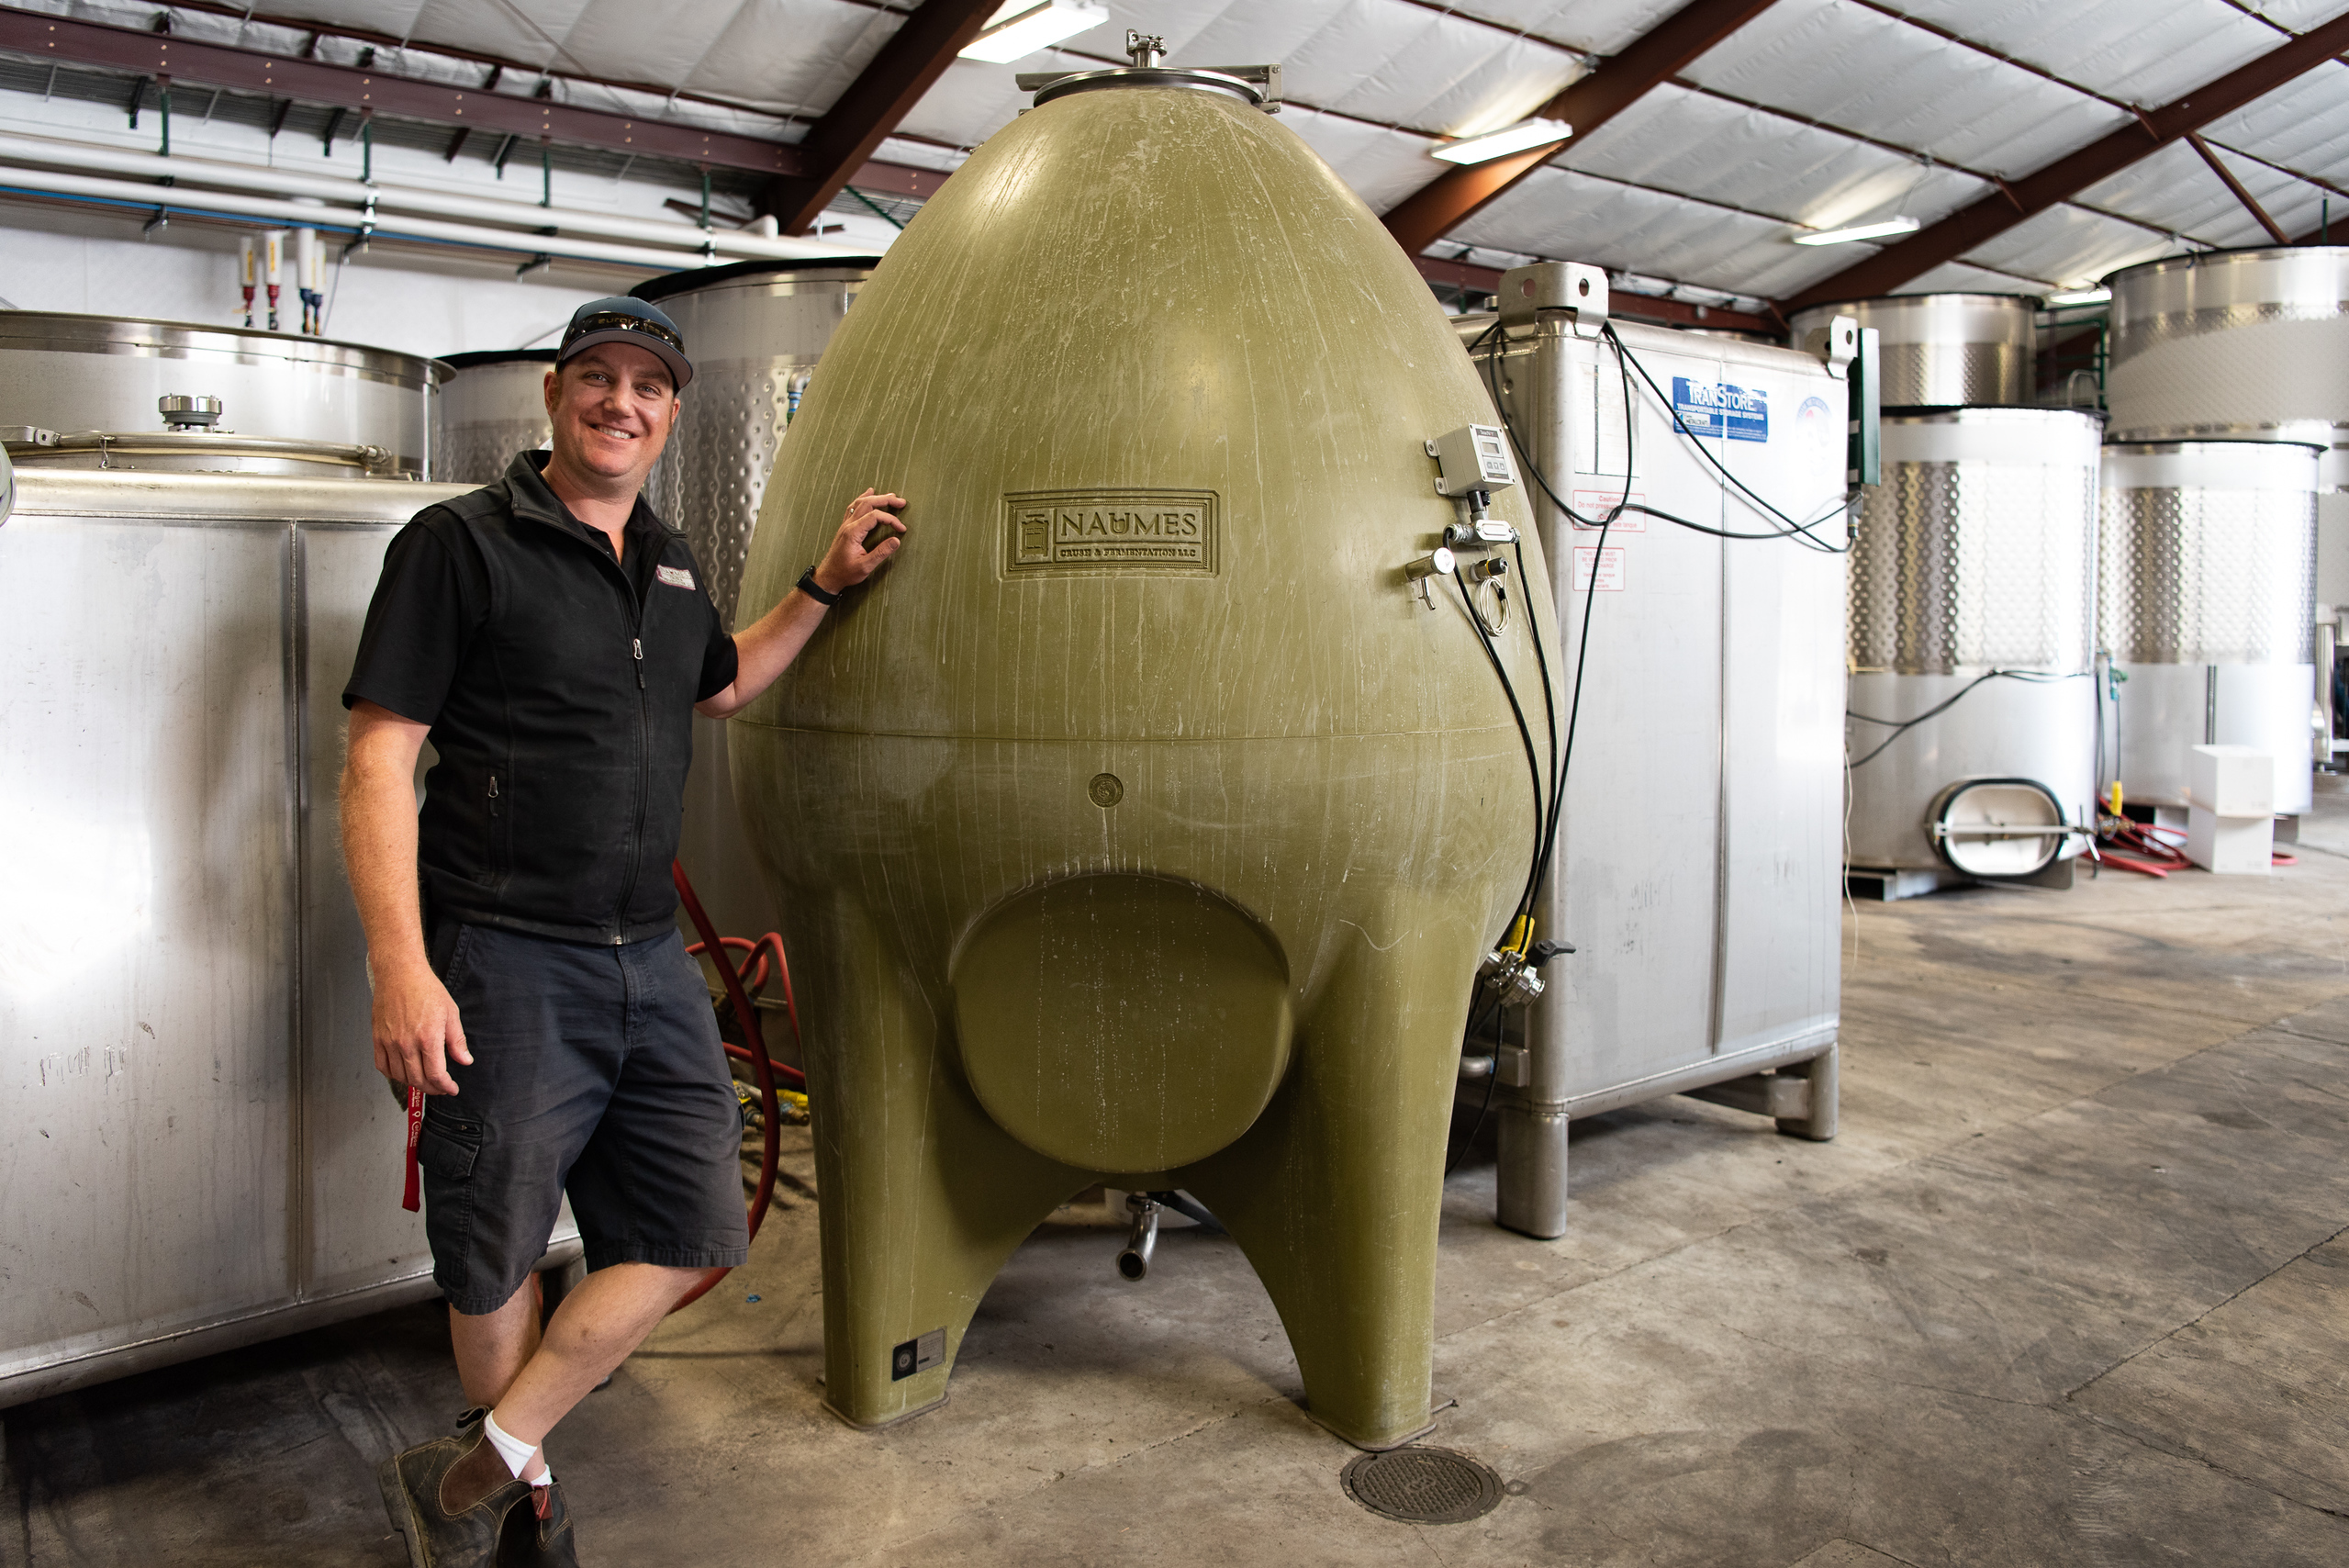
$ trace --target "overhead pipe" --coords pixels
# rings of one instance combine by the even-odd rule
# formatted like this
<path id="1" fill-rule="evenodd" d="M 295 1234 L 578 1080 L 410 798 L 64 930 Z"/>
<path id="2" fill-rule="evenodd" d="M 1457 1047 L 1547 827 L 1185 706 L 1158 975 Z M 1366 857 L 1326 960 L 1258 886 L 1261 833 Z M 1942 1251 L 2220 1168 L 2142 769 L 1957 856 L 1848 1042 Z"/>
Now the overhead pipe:
<path id="1" fill-rule="evenodd" d="M 182 212 L 244 218 L 346 233 L 356 239 L 417 239 L 530 255 L 610 263 L 666 272 L 710 263 L 715 259 L 699 249 L 658 249 L 523 232 L 404 216 L 386 223 L 366 213 L 231 192 L 195 191 L 68 174 L 0 169 L 0 191 L 95 199 L 146 209 L 166 207 Z M 854 254 L 829 247 L 821 254 Z"/>
<path id="2" fill-rule="evenodd" d="M 0 161 L 173 180 L 173 191 L 196 182 L 271 196 L 313 197 L 364 209 L 371 200 L 376 209 L 515 225 L 523 231 L 517 239 L 544 240 L 571 232 L 611 239 L 643 241 L 735 258 L 796 259 L 871 254 L 872 249 L 742 230 L 705 229 L 681 223 L 428 190 L 391 183 L 360 181 L 182 155 L 171 156 L 93 143 L 0 133 Z M 529 252 L 547 250 L 543 243 L 513 247 Z M 672 257 L 658 264 L 679 265 Z"/>

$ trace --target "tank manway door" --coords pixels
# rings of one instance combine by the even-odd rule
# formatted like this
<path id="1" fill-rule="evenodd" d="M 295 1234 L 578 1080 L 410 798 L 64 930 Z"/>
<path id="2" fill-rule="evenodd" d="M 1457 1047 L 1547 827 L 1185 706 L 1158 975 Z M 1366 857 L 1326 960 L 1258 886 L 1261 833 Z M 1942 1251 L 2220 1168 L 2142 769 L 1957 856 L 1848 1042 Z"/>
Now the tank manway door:
<path id="1" fill-rule="evenodd" d="M 1952 787 L 1936 801 L 1930 817 L 1932 846 L 1952 868 L 1973 878 L 1995 879 L 2031 877 L 2053 863 L 2068 834 L 2082 830 L 2066 823 L 2062 806 L 2044 785 L 2024 778 L 1972 779 Z"/>

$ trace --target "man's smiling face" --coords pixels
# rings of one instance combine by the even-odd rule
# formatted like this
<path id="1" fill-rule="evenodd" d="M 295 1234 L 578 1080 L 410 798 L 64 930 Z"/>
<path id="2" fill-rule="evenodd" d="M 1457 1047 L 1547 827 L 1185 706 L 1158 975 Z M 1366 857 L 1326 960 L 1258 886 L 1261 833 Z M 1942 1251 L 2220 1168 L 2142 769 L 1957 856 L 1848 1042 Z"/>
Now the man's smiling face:
<path id="1" fill-rule="evenodd" d="M 556 454 L 583 474 L 639 487 L 674 428 L 680 406 L 667 365 L 651 352 L 624 343 L 602 342 L 586 349 L 547 375 L 546 398 Z"/>

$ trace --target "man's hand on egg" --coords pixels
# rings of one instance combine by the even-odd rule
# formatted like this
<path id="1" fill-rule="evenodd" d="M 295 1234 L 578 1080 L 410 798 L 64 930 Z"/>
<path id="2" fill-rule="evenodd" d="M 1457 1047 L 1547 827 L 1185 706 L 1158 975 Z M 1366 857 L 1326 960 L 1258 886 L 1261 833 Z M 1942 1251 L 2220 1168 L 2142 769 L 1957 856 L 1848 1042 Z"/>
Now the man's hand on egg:
<path id="1" fill-rule="evenodd" d="M 907 528 L 897 513 L 908 504 L 902 497 L 868 488 L 853 500 L 824 556 L 815 568 L 816 584 L 827 592 L 837 593 L 868 579 L 901 547 Z"/>
<path id="2" fill-rule="evenodd" d="M 734 635 L 738 669 L 733 684 L 696 704 L 696 711 L 713 719 L 729 718 L 766 691 L 800 653 L 826 614 L 826 606 L 803 592 L 791 591 L 755 622 Z M 908 504 L 902 497 L 868 488 L 852 501 L 823 557 L 813 569 L 815 586 L 829 597 L 867 581 L 903 546 L 906 527 L 897 513 Z"/>

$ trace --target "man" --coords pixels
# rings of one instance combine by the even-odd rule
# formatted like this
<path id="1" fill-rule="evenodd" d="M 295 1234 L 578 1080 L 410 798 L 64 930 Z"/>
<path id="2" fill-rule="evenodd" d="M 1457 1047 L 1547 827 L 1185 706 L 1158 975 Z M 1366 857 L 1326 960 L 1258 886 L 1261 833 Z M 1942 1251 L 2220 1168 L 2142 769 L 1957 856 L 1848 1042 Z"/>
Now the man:
<path id="1" fill-rule="evenodd" d="M 627 1356 L 704 1271 L 746 1260 L 737 1105 L 701 974 L 675 927 L 674 857 L 695 711 L 723 719 L 753 700 L 786 669 L 839 594 L 870 577 L 902 544 L 901 498 L 867 490 L 792 594 L 737 636 L 726 636 L 686 541 L 641 499 L 642 483 L 673 430 L 693 370 L 674 321 L 641 301 L 607 297 L 575 312 L 545 384 L 552 451 L 519 453 L 498 483 L 418 514 L 390 544 L 343 701 L 352 716 L 341 798 L 345 853 L 369 947 L 375 1065 L 399 1092 L 419 1084 L 429 1098 L 418 1147 L 431 1244 L 468 1409 L 453 1435 L 386 1460 L 379 1478 L 416 1567 L 575 1561 L 566 1512 L 539 1446 L 557 1422 Z M 530 1278 L 567 1188 L 591 1271 L 541 1329 Z M 413 769 L 427 737 L 437 750 L 419 818 Z"/>

